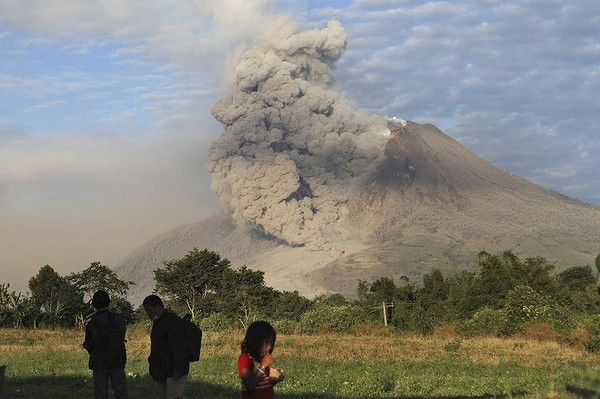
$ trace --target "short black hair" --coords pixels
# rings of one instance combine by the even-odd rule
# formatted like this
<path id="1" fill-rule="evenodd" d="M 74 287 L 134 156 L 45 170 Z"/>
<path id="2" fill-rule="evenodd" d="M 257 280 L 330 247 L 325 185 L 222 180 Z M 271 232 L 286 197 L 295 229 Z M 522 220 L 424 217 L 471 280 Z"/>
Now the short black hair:
<path id="1" fill-rule="evenodd" d="M 259 320 L 250 324 L 248 328 L 244 339 L 241 345 L 241 352 L 248 354 L 253 357 L 257 361 L 262 361 L 262 346 L 265 341 L 270 341 L 271 345 L 271 350 L 273 350 L 275 346 L 276 336 L 276 332 L 273 326 L 269 323 L 265 321 Z"/>
<path id="2" fill-rule="evenodd" d="M 159 307 L 164 307 L 164 305 L 161 299 L 157 295 L 153 294 L 148 296 L 143 300 L 143 306 L 145 307 L 149 306 L 154 307 L 161 306 Z"/>
<path id="3" fill-rule="evenodd" d="M 110 298 L 108 293 L 104 290 L 98 290 L 93 294 L 92 301 L 92 306 L 96 309 L 100 309 L 107 308 L 110 304 Z"/>

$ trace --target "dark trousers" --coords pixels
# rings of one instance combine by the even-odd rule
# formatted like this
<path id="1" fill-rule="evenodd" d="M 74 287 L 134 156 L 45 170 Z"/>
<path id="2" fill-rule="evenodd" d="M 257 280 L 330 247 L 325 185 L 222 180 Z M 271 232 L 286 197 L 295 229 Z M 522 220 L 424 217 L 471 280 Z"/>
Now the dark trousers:
<path id="1" fill-rule="evenodd" d="M 128 399 L 128 393 L 125 373 L 123 368 L 116 368 L 112 369 L 93 369 L 94 393 L 94 399 L 108 399 L 108 380 L 110 379 L 114 395 L 116 399 Z"/>

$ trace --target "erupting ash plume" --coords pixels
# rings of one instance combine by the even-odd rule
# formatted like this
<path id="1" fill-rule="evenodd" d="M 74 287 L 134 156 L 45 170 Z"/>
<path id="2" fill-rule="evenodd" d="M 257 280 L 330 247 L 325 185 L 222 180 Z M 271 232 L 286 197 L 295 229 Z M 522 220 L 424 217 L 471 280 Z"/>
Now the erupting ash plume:
<path id="1" fill-rule="evenodd" d="M 212 173 L 212 189 L 227 203 L 236 222 L 249 224 L 266 234 L 293 246 L 305 246 L 317 249 L 331 249 L 334 238 L 344 234 L 343 223 L 347 212 L 346 204 L 354 187 L 377 166 L 389 134 L 386 119 L 362 114 L 334 86 L 334 65 L 346 48 L 346 33 L 338 21 L 330 21 L 325 29 L 299 32 L 288 23 L 279 27 L 277 36 L 245 51 L 235 70 L 233 93 L 213 106 L 212 113 L 224 126 L 224 133 L 213 144 L 210 152 L 209 169 Z"/>

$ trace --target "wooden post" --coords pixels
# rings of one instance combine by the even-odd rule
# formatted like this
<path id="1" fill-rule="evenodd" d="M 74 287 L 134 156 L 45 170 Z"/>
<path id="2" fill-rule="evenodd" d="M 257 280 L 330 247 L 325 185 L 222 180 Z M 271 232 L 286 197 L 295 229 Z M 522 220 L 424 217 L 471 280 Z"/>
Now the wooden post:
<path id="1" fill-rule="evenodd" d="M 384 325 L 386 326 L 388 325 L 387 316 L 387 310 L 386 303 L 387 302 L 383 301 L 382 308 L 383 313 Z"/>

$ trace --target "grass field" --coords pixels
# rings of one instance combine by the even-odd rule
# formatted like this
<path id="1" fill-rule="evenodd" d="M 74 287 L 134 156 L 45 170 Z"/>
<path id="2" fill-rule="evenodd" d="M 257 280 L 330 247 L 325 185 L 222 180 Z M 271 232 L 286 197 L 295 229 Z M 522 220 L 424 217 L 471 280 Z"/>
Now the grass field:
<path id="1" fill-rule="evenodd" d="M 598 398 L 600 390 L 600 355 L 587 354 L 583 350 L 552 342 L 540 342 L 535 340 L 483 338 L 461 339 L 449 335 L 428 337 L 408 335 L 381 334 L 374 336 L 330 335 L 303 336 L 280 335 L 275 352 L 276 365 L 286 370 L 286 380 L 275 388 L 277 397 L 285 399 L 314 398 L 410 398 L 414 397 L 459 398 L 475 397 Z M 82 332 L 74 330 L 22 330 L 0 329 L 0 366 L 6 365 L 5 398 L 92 398 L 91 373 L 87 368 L 87 355 L 81 347 Z M 242 331 L 205 333 L 202 360 L 192 365 L 186 398 L 239 398 L 239 384 L 235 370 Z M 139 329 L 128 333 L 128 379 L 131 398 L 153 398 L 153 382 L 148 378 L 146 357 L 149 349 L 149 340 L 145 331 Z"/>

